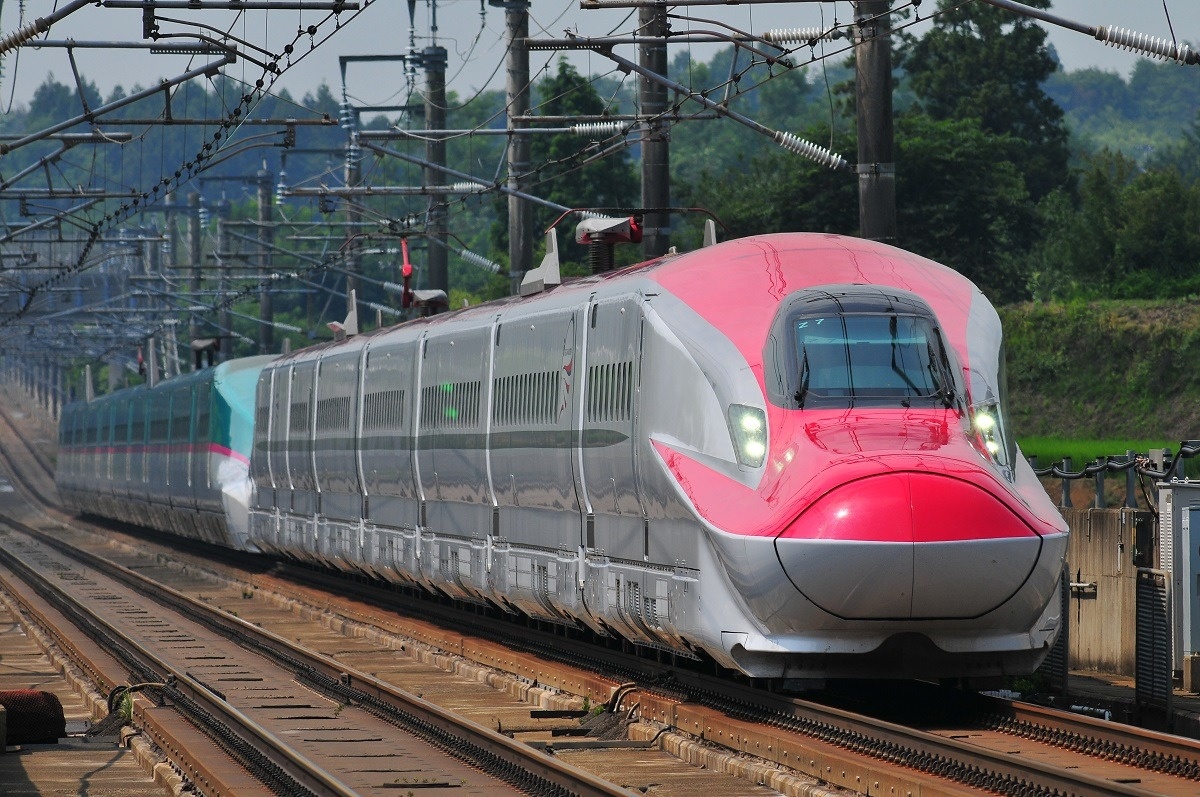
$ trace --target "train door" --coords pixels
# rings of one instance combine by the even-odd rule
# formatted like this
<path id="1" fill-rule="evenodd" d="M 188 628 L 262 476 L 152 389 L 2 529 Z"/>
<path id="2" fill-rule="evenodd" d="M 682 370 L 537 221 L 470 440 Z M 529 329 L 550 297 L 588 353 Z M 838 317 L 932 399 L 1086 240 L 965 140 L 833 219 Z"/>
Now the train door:
<path id="1" fill-rule="evenodd" d="M 192 519 L 190 515 L 197 505 L 193 489 L 192 466 L 195 455 L 193 450 L 195 427 L 195 412 L 196 392 L 194 384 L 175 391 L 174 399 L 172 429 L 172 500 L 178 509 L 186 511 L 187 515 L 180 514 L 181 528 L 186 528 Z"/>
<path id="2" fill-rule="evenodd" d="M 123 453 L 121 457 L 121 465 L 118 477 L 121 486 L 120 491 L 123 502 L 127 504 L 130 497 L 133 483 L 134 435 L 136 398 L 126 403 L 124 410 L 124 434 L 120 436 L 119 444 Z"/>
<path id="3" fill-rule="evenodd" d="M 318 360 L 315 390 L 314 438 L 314 470 L 320 517 L 317 524 L 318 545 L 323 561 L 344 569 L 357 567 L 361 560 L 362 491 L 358 478 L 354 443 L 358 426 L 359 365 L 363 338 L 356 338 L 328 352 Z"/>
<path id="4" fill-rule="evenodd" d="M 490 533 L 492 515 L 486 482 L 485 448 L 482 444 L 485 377 L 491 327 L 480 327 L 427 336 L 423 353 L 420 419 L 421 443 L 418 452 L 422 485 L 426 501 L 426 526 L 435 531 L 468 537 Z"/>
<path id="5" fill-rule="evenodd" d="M 492 326 L 491 322 L 475 327 L 427 335 L 422 355 L 420 391 L 418 469 L 425 501 L 422 547 L 422 571 L 428 579 L 456 597 L 469 598 L 486 590 L 486 545 L 492 531 L 494 515 L 487 469 L 486 431 Z"/>
<path id="6" fill-rule="evenodd" d="M 193 407 L 193 426 L 190 437 L 189 481 L 196 509 L 210 512 L 212 495 L 209 463 L 212 443 L 210 424 L 212 390 L 213 382 L 205 379 L 196 384 Z"/>
<path id="7" fill-rule="evenodd" d="M 253 500 L 255 509 L 269 511 L 274 508 L 276 500 L 275 491 L 275 484 L 272 474 L 271 425 L 274 420 L 271 409 L 273 394 L 272 388 L 276 371 L 274 368 L 265 368 L 261 373 L 256 386 L 254 434 L 253 438 L 250 471 L 255 487 Z"/>
<path id="8" fill-rule="evenodd" d="M 365 535 L 372 537 L 366 543 L 372 567 L 386 578 L 402 581 L 418 581 L 418 534 L 421 500 L 416 481 L 414 421 L 417 403 L 416 372 L 421 342 L 420 338 L 406 338 L 404 333 L 391 333 L 368 343 L 362 369 L 362 405 L 358 452 L 364 499 Z"/>
<path id="9" fill-rule="evenodd" d="M 357 522 L 362 516 L 361 495 L 353 443 L 358 424 L 358 373 L 360 350 L 351 343 L 348 347 L 339 348 L 336 354 L 323 356 L 319 361 L 316 394 L 314 453 L 316 481 L 321 500 L 321 514 L 327 518 Z"/>
<path id="10" fill-rule="evenodd" d="M 113 469 L 113 421 L 117 408 L 116 402 L 110 400 L 101 410 L 99 436 L 102 454 L 102 473 L 101 477 L 103 486 L 104 503 L 111 517 L 114 498 Z"/>
<path id="11" fill-rule="evenodd" d="M 576 341 L 575 317 L 570 309 L 507 320 L 496 330 L 492 412 L 491 461 L 495 495 L 499 510 L 499 535 L 512 543 L 552 549 L 565 548 L 571 551 L 578 546 L 581 523 L 579 502 L 571 475 L 574 471 L 571 441 L 572 419 L 571 407 Z"/>
<path id="12" fill-rule="evenodd" d="M 272 383 L 271 413 L 272 417 L 269 444 L 271 452 L 271 472 L 277 501 L 276 506 L 280 512 L 290 513 L 292 504 L 292 487 L 288 463 L 288 432 L 290 421 L 290 398 L 292 374 L 292 366 L 288 364 L 274 369 Z"/>
<path id="13" fill-rule="evenodd" d="M 142 525 L 149 525 L 149 515 L 147 510 L 149 499 L 147 480 L 148 436 L 148 393 L 139 394 L 131 403 L 133 407 L 131 437 L 131 467 L 130 490 L 131 504 L 135 511 L 134 520 Z"/>
<path id="14" fill-rule="evenodd" d="M 575 478 L 578 398 L 576 390 L 580 309 L 569 307 L 530 315 L 510 313 L 495 327 L 489 445 L 490 470 L 497 511 L 497 540 L 493 555 L 491 576 L 494 592 L 504 593 L 507 602 L 533 616 L 554 619 L 577 613 L 577 583 L 583 520 Z"/>
<path id="15" fill-rule="evenodd" d="M 147 460 L 147 487 L 151 502 L 151 510 L 152 525 L 159 530 L 169 530 L 169 519 L 165 507 L 169 504 L 168 487 L 170 408 L 170 392 L 166 390 L 152 390 L 148 392 L 150 420 L 149 441 L 150 453 Z"/>
<path id="16" fill-rule="evenodd" d="M 286 453 L 288 474 L 292 490 L 290 511 L 295 515 L 310 518 L 318 512 L 313 464 L 312 427 L 312 409 L 316 362 L 310 360 L 293 365 L 290 369 L 290 381 Z"/>
<path id="17" fill-rule="evenodd" d="M 606 556 L 641 563 L 648 555 L 647 523 L 641 500 L 637 470 L 636 424 L 641 338 L 641 297 L 626 296 L 591 302 L 587 309 L 586 349 L 580 449 L 581 481 L 592 514 L 585 529 L 585 547 Z"/>

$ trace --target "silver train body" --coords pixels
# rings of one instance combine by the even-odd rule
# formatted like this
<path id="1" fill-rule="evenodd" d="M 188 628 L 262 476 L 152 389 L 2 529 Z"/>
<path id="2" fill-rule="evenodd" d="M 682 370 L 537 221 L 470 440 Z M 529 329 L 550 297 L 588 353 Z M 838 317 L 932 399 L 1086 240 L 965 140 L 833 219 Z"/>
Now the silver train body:
<path id="1" fill-rule="evenodd" d="M 901 250 L 840 236 L 787 234 L 743 239 L 558 286 L 531 297 L 502 300 L 299 351 L 263 364 L 254 390 L 250 465 L 242 489 L 249 494 L 247 513 L 227 512 L 223 542 L 354 572 L 715 662 L 758 678 L 983 677 L 1032 672 L 1060 631 L 1066 527 L 1014 444 L 1008 427 L 1000 322 L 982 293 L 955 272 Z M 61 482 L 78 508 L 197 536 L 165 511 L 184 482 L 173 475 L 166 496 L 121 490 L 110 478 L 94 496 L 80 457 L 105 456 L 102 448 L 85 446 L 70 455 Z"/>

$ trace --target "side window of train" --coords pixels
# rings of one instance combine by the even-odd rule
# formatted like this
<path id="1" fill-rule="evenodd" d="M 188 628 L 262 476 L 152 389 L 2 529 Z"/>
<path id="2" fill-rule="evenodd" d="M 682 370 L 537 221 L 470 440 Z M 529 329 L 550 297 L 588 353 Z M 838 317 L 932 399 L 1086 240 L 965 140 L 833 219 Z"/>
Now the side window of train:
<path id="1" fill-rule="evenodd" d="M 206 382 L 200 385 L 197 392 L 195 413 L 196 422 L 195 440 L 207 440 L 209 436 L 211 389 L 211 384 Z"/>

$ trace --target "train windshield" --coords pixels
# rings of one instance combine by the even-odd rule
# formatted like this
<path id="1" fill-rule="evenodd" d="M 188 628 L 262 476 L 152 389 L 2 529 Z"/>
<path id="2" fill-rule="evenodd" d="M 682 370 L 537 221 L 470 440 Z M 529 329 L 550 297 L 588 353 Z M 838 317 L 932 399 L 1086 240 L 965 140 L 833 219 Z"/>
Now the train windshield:
<path id="1" fill-rule="evenodd" d="M 794 318 L 796 383 L 793 398 L 800 408 L 829 408 L 859 406 L 952 406 L 954 396 L 952 377 L 940 336 L 930 319 L 922 316 L 893 313 L 836 313 L 827 315 L 804 315 Z"/>

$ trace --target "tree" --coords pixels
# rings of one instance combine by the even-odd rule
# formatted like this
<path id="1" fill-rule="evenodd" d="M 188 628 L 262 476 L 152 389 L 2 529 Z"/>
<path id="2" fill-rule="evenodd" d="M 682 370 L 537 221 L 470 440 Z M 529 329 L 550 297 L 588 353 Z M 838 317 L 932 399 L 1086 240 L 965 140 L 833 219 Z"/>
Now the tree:
<path id="1" fill-rule="evenodd" d="M 903 247 L 950 266 L 971 279 L 996 303 L 1026 299 L 1028 274 L 1023 258 L 1012 253 L 1025 251 L 1032 243 L 1030 231 L 1035 228 L 1032 208 L 1020 169 L 1006 156 L 1014 147 L 1013 137 L 988 131 L 976 119 L 936 120 L 921 114 L 910 114 L 897 118 L 897 205 L 898 243 Z"/>
<path id="2" fill-rule="evenodd" d="M 961 4 L 955 0 L 939 0 L 939 14 L 934 17 L 933 29 L 919 39 L 909 39 L 900 59 L 920 108 L 936 120 L 977 118 L 984 132 L 1010 137 L 1017 146 L 1011 160 L 1021 168 L 1028 192 L 1035 202 L 1068 180 L 1068 135 L 1062 111 L 1042 88 L 1044 81 L 1059 68 L 1046 44 L 1046 32 L 1031 19 L 982 3 Z M 1048 9 L 1050 0 L 1026 0 L 1026 5 Z"/>
<path id="3" fill-rule="evenodd" d="M 694 180 L 675 185 L 683 205 L 709 208 L 726 227 L 721 233 L 722 238 L 786 231 L 807 231 L 852 234 L 857 230 L 858 216 L 857 185 L 853 178 L 786 151 L 776 148 L 729 172 L 703 171 Z M 844 132 L 833 143 L 841 151 L 854 151 L 854 141 Z M 820 136 L 814 129 L 809 136 Z"/>
<path id="4" fill-rule="evenodd" d="M 575 135 L 561 134 L 534 137 L 531 146 L 531 160 L 537 174 L 535 181 L 543 185 L 535 191 L 547 199 L 571 207 L 596 207 L 629 205 L 638 201 L 639 185 L 628 151 L 623 151 L 584 165 L 596 152 L 597 147 Z M 588 80 L 582 77 L 574 67 L 564 60 L 559 60 L 556 76 L 545 79 L 537 88 L 541 100 L 538 106 L 539 115 L 558 116 L 595 116 L 619 110 L 605 103 Z"/>
<path id="5" fill-rule="evenodd" d="M 1054 233 L 1031 252 L 1031 262 L 1039 275 L 1040 298 L 1102 298 L 1135 299 L 1167 298 L 1196 293 L 1200 288 L 1193 253 L 1200 249 L 1200 188 L 1172 168 L 1139 169 L 1132 158 L 1106 150 L 1089 159 L 1082 176 L 1077 207 L 1062 198 L 1044 203 L 1040 211 L 1054 226 Z"/>
<path id="6" fill-rule="evenodd" d="M 640 202 L 640 186 L 629 153 L 625 148 L 591 161 L 599 152 L 601 146 L 571 134 L 533 136 L 530 148 L 533 173 L 528 192 L 570 208 L 633 207 Z M 559 60 L 556 74 L 537 85 L 537 114 L 547 116 L 594 116 L 618 111 L 603 100 L 590 82 L 565 60 Z M 583 262 L 585 253 L 574 243 L 573 235 L 559 228 L 560 250 L 563 264 Z M 497 215 L 500 220 L 493 226 L 492 251 L 508 251 L 507 213 L 498 206 Z M 545 229 L 561 214 L 548 208 L 540 207 L 535 212 L 535 227 Z"/>

